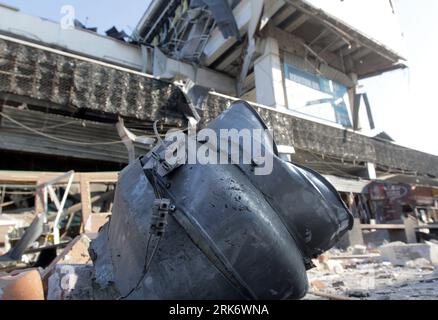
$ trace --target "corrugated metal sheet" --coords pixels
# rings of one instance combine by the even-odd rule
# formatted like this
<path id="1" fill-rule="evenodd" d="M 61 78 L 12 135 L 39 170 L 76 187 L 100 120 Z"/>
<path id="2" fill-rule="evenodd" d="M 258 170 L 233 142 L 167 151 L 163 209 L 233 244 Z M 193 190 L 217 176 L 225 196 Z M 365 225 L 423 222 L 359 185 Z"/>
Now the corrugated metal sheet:
<path id="1" fill-rule="evenodd" d="M 123 143 L 106 145 L 99 144 L 103 142 L 120 141 L 115 124 L 105 124 L 42 112 L 19 109 L 5 106 L 2 111 L 6 115 L 26 126 L 56 138 L 78 142 L 78 144 L 63 142 L 43 136 L 25 129 L 5 118 L 0 117 L 0 149 L 15 151 L 19 151 L 86 159 L 100 160 L 119 163 L 127 163 L 128 159 L 127 151 Z M 143 146 L 137 146 L 136 151 L 137 155 L 145 154 L 148 150 Z M 145 133 L 133 129 L 134 134 L 139 135 L 144 135 Z M 85 143 L 91 145 L 80 145 L 80 143 Z"/>

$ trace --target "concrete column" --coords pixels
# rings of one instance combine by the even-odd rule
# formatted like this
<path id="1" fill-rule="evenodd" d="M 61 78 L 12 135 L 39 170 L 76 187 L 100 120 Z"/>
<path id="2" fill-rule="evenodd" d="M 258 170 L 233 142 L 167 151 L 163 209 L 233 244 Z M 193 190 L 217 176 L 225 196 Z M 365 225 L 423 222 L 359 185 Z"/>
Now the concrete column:
<path id="1" fill-rule="evenodd" d="M 376 168 L 374 163 L 367 162 L 367 168 L 368 178 L 371 180 L 376 180 L 377 178 Z"/>
<path id="2" fill-rule="evenodd" d="M 408 216 L 408 217 L 404 219 L 405 228 L 406 242 L 409 243 L 417 243 L 416 228 L 418 225 L 418 223 L 416 219 L 410 216 Z"/>
<path id="3" fill-rule="evenodd" d="M 349 75 L 354 85 L 353 87 L 348 88 L 348 93 L 350 105 L 350 109 L 351 121 L 354 127 L 354 118 L 355 110 L 354 106 L 355 102 L 355 97 L 357 93 L 358 78 L 357 74 L 353 73 L 352 73 Z M 358 121 L 359 129 L 361 120 L 359 117 Z"/>
<path id="4" fill-rule="evenodd" d="M 354 84 L 354 86 L 350 88 L 349 87 L 349 91 L 350 107 L 351 112 L 353 115 L 354 111 L 353 107 L 354 105 L 354 97 L 356 93 L 356 87 L 358 84 L 358 78 L 357 74 L 353 73 L 350 73 L 349 76 L 352 81 Z"/>
<path id="5" fill-rule="evenodd" d="M 263 55 L 255 61 L 255 65 L 254 69 L 256 82 L 256 93 L 257 103 L 276 108 L 286 108 L 286 103 L 282 68 L 278 43 L 276 39 L 269 37 L 266 40 L 265 50 Z"/>

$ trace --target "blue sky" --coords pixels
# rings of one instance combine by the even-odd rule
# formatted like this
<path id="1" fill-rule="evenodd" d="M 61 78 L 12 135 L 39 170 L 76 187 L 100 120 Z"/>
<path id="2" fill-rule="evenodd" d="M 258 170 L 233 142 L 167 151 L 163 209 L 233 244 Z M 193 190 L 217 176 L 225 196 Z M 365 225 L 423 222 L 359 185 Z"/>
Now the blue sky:
<path id="1" fill-rule="evenodd" d="M 76 17 L 83 23 L 87 22 L 87 27 L 99 27 L 99 33 L 103 33 L 114 25 L 119 29 L 124 29 L 126 33 L 130 34 L 147 8 L 150 0 L 127 0 L 123 1 L 117 0 L 0 0 L 1 3 L 7 4 L 19 8 L 22 12 L 59 22 L 62 17 L 61 8 L 66 5 L 72 5 L 75 9 Z"/>
<path id="2" fill-rule="evenodd" d="M 435 79 L 438 75 L 438 65 L 435 60 L 438 55 L 438 0 L 395 0 L 400 27 L 404 35 L 405 54 L 409 61 L 410 69 L 388 73 L 381 76 L 369 79 L 363 82 L 370 99 L 378 131 L 385 131 L 399 143 L 416 149 L 438 155 L 438 100 L 435 94 L 438 90 L 435 83 Z M 71 5 L 75 7 L 77 18 L 89 27 L 98 27 L 100 34 L 114 25 L 130 34 L 149 4 L 150 0 L 69 0 L 40 0 L 36 1 L 24 0 L 0 0 L 0 2 L 20 8 L 23 12 L 57 21 L 61 19 L 62 15 L 60 11 L 62 6 Z M 386 32 L 388 26 L 382 25 L 380 29 L 382 33 Z"/>

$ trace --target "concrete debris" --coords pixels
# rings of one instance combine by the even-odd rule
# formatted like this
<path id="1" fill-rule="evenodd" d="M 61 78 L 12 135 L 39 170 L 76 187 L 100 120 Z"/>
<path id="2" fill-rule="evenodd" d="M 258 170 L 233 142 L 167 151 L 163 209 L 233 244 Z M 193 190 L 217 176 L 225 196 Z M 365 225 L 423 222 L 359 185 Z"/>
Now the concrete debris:
<path id="1" fill-rule="evenodd" d="M 343 281 L 334 281 L 332 284 L 333 287 L 336 288 L 342 287 L 346 285 L 345 284 Z"/>
<path id="2" fill-rule="evenodd" d="M 330 273 L 341 274 L 344 272 L 344 268 L 341 262 L 340 262 L 336 260 L 327 260 L 324 264 L 325 269 L 329 271 Z"/>
<path id="3" fill-rule="evenodd" d="M 336 252 L 332 250 L 321 257 L 317 262 L 317 267 L 307 272 L 313 289 L 328 295 L 326 297 L 319 295 L 318 297 L 313 294 L 306 296 L 305 300 L 323 299 L 323 298 L 331 300 L 330 295 L 347 297 L 351 299 L 355 298 L 365 300 L 438 300 L 438 266 L 434 266 L 431 261 L 431 253 L 434 243 L 427 243 L 414 246 L 398 242 L 384 245 L 379 251 L 384 252 L 397 252 L 397 255 L 393 254 L 391 258 L 398 257 L 393 261 L 399 263 L 403 260 L 403 265 L 391 263 L 382 253 L 382 257 L 373 257 L 368 258 L 368 254 L 362 255 L 367 258 L 359 258 L 350 255 L 352 250 L 344 252 Z M 338 265 L 339 262 L 343 268 L 343 272 L 339 273 L 336 269 L 326 267 L 332 265 Z M 419 257 L 419 253 L 426 253 L 424 257 Z M 399 251 L 405 253 L 400 255 Z"/>
<path id="4" fill-rule="evenodd" d="M 367 251 L 367 247 L 363 245 L 357 245 L 353 247 L 352 254 L 355 255 L 364 255 Z"/>
<path id="5" fill-rule="evenodd" d="M 327 285 L 323 282 L 319 280 L 315 280 L 310 283 L 312 288 L 316 290 L 323 290 L 327 288 Z"/>
<path id="6" fill-rule="evenodd" d="M 370 296 L 370 293 L 368 291 L 364 290 L 348 290 L 346 293 L 347 296 L 351 297 L 362 298 L 366 298 Z"/>
<path id="7" fill-rule="evenodd" d="M 434 266 L 431 265 L 430 261 L 424 258 L 420 258 L 418 259 L 406 262 L 406 267 L 414 269 L 423 269 L 434 270 Z"/>
<path id="8" fill-rule="evenodd" d="M 52 263 L 44 272 L 44 279 L 47 279 L 48 292 L 47 297 L 48 300 L 90 300 L 94 299 L 92 280 L 94 276 L 94 271 L 88 251 L 91 240 L 85 235 L 81 235 L 71 242 L 59 256 Z"/>
<path id="9" fill-rule="evenodd" d="M 44 271 L 43 278 L 48 284 L 48 300 L 88 300 L 92 295 L 91 281 L 94 271 L 88 251 L 91 240 L 85 235 L 81 235 L 72 241 L 63 251 Z"/>
<path id="10" fill-rule="evenodd" d="M 323 292 L 315 291 L 310 291 L 308 295 L 310 297 L 312 297 L 312 300 L 320 300 L 324 299 L 331 300 L 344 301 L 359 300 L 356 298 L 352 298 L 345 296 L 337 295 Z"/>
<path id="11" fill-rule="evenodd" d="M 400 242 L 395 242 L 383 246 L 380 248 L 381 254 L 384 260 L 389 261 L 394 265 L 399 266 L 406 266 L 407 262 L 415 260 L 422 258 L 427 260 L 434 265 L 438 265 L 438 245 L 434 243 L 429 242 L 422 244 L 407 244 Z"/>
<path id="12" fill-rule="evenodd" d="M 59 265 L 56 265 L 48 281 L 48 289 L 47 300 L 92 300 L 94 299 L 92 278 L 93 280 L 94 269 L 92 265 L 76 265 L 63 264 Z"/>

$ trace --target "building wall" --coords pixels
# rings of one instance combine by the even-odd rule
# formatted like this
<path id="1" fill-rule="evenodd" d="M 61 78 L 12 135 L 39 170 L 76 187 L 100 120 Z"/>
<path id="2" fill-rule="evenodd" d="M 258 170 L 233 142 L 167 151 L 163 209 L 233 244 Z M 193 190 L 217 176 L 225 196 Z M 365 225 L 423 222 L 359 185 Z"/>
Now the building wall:
<path id="1" fill-rule="evenodd" d="M 88 109 L 103 113 L 115 114 L 151 122 L 161 117 L 164 125 L 178 126 L 182 124 L 183 112 L 179 109 L 179 105 L 186 103 L 184 95 L 180 91 L 171 90 L 174 86 L 167 82 L 152 79 L 147 75 L 114 66 L 110 67 L 105 64 L 76 57 L 49 49 L 29 44 L 25 45 L 18 41 L 0 40 L 0 97 L 26 102 L 31 99 L 41 105 L 53 108 L 59 107 L 72 111 L 83 109 Z M 143 107 L 148 104 L 148 108 Z"/>
<path id="2" fill-rule="evenodd" d="M 120 115 L 148 123 L 160 119 L 165 126 L 186 126 L 184 111 L 190 108 L 181 90 L 175 85 L 115 67 L 101 64 L 97 61 L 87 61 L 58 52 L 10 41 L 4 41 L 6 47 L 2 48 L 0 59 L 5 63 L 0 64 L 0 97 L 23 101 L 45 107 L 49 110 L 73 114 L 82 110 L 90 110 L 115 116 Z M 278 145 L 293 146 L 298 150 L 308 150 L 319 155 L 330 155 L 347 161 L 364 162 L 372 162 L 384 168 L 404 170 L 421 174 L 438 176 L 438 157 L 416 151 L 393 144 L 374 140 L 366 136 L 332 126 L 326 125 L 294 116 L 288 112 L 260 106 L 255 106 L 270 128 L 274 129 Z M 198 111 L 204 125 L 217 116 L 231 104 L 232 98 L 215 94 L 209 94 L 205 109 Z"/>
<path id="3" fill-rule="evenodd" d="M 374 163 L 380 169 L 384 171 L 398 170 L 413 174 L 438 176 L 438 157 L 432 155 L 407 148 L 388 142 L 373 139 L 361 134 L 355 133 L 349 130 L 344 130 L 331 126 L 293 116 L 285 112 L 277 111 L 259 106 L 254 106 L 268 126 L 274 130 L 274 138 L 279 145 L 294 146 L 299 153 L 307 150 L 312 154 L 330 156 L 352 162 L 367 162 Z M 232 99 L 218 95 L 210 95 L 207 102 L 208 108 L 200 112 L 202 124 L 206 124 L 217 116 L 232 103 Z"/>
<path id="4" fill-rule="evenodd" d="M 0 30 L 2 33 L 13 34 L 34 41 L 46 44 L 60 49 L 83 54 L 94 57 L 117 64 L 136 69 L 141 69 L 143 64 L 141 53 L 137 46 L 127 44 L 127 43 L 103 36 L 93 32 L 84 30 L 62 28 L 60 24 L 49 20 L 25 14 L 24 13 L 0 6 Z"/>

